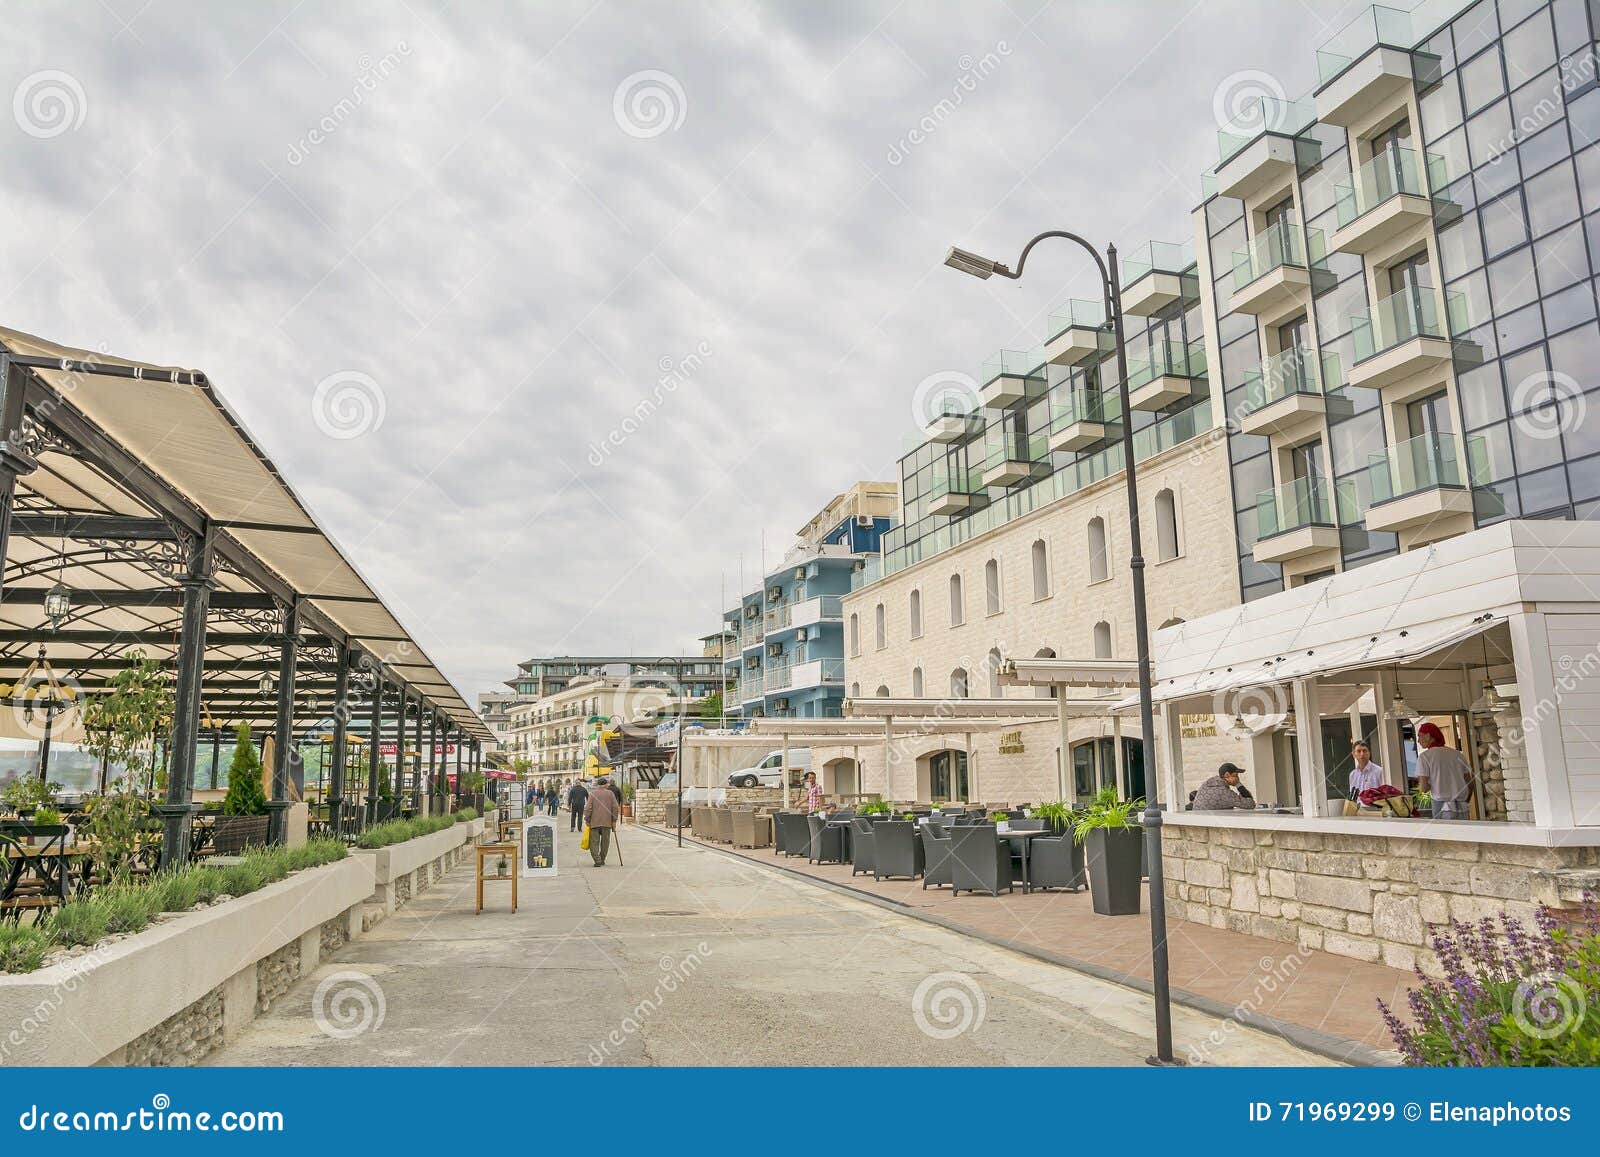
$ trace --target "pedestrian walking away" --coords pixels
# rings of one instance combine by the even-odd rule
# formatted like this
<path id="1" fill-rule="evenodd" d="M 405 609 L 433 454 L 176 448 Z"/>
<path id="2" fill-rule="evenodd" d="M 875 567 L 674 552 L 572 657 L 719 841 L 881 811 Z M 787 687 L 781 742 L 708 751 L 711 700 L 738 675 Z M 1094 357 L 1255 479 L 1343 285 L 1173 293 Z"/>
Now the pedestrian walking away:
<path id="1" fill-rule="evenodd" d="M 567 795 L 567 804 L 571 817 L 570 831 L 578 831 L 584 821 L 586 802 L 590 792 L 581 781 L 574 781 Z"/>
<path id="2" fill-rule="evenodd" d="M 607 789 L 608 781 L 602 777 L 588 794 L 584 809 L 584 822 L 588 825 L 590 842 L 589 850 L 595 866 L 604 866 L 610 849 L 612 833 L 620 814 L 620 806 L 615 795 Z"/>

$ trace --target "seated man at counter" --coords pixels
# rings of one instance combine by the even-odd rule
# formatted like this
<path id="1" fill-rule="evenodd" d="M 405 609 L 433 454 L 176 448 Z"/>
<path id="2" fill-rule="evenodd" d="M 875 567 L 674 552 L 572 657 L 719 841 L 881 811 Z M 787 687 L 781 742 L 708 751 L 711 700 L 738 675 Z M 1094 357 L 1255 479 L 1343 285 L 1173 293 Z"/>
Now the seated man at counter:
<path id="1" fill-rule="evenodd" d="M 1258 805 L 1241 783 L 1242 769 L 1230 762 L 1224 762 L 1219 766 L 1217 775 L 1203 782 L 1194 795 L 1192 809 L 1196 811 L 1215 811 L 1239 809 L 1253 809 Z"/>

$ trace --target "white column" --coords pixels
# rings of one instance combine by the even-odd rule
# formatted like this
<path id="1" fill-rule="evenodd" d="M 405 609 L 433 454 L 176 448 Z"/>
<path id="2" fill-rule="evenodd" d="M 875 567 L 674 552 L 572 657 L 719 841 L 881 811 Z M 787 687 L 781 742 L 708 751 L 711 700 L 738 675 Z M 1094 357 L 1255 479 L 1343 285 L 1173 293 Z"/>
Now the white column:
<path id="1" fill-rule="evenodd" d="M 1532 792 L 1535 822 L 1538 827 L 1566 827 L 1574 824 L 1569 775 L 1558 709 L 1564 689 L 1558 685 L 1549 643 L 1547 615 L 1518 613 L 1508 617 L 1522 719 L 1521 727 Z"/>
<path id="2" fill-rule="evenodd" d="M 1315 678 L 1295 680 L 1293 685 L 1301 799 L 1305 816 L 1318 816 L 1327 814 L 1327 806 L 1324 798 L 1324 762 L 1322 748 L 1318 690 Z"/>
<path id="3" fill-rule="evenodd" d="M 891 757 L 892 727 L 892 716 L 886 715 L 884 719 L 883 753 L 884 759 L 884 785 L 883 800 L 890 801 L 893 797 L 893 779 Z"/>
<path id="4" fill-rule="evenodd" d="M 780 785 L 782 805 L 787 811 L 790 792 L 788 772 L 789 748 L 789 736 L 787 732 L 783 732 L 780 736 L 782 748 L 782 754 L 780 768 Z"/>
<path id="5" fill-rule="evenodd" d="M 1114 780 L 1119 800 L 1121 798 L 1125 783 L 1125 757 L 1122 739 L 1121 715 L 1113 714 L 1112 722 Z M 1153 753 L 1145 752 L 1147 762 L 1153 757 Z"/>
<path id="6" fill-rule="evenodd" d="M 1183 790 L 1184 778 L 1180 711 L 1176 702 L 1165 702 L 1157 706 L 1161 714 L 1163 753 L 1157 772 L 1160 776 L 1162 806 L 1169 810 L 1182 811 L 1187 802 L 1186 794 Z"/>
<path id="7" fill-rule="evenodd" d="M 964 734 L 964 755 L 968 777 L 968 794 L 981 802 L 983 797 L 978 785 L 977 772 L 973 750 L 971 732 L 969 731 Z"/>
<path id="8" fill-rule="evenodd" d="M 1055 691 L 1058 710 L 1058 800 L 1066 800 L 1068 796 L 1068 765 L 1070 745 L 1069 740 L 1069 723 L 1065 704 L 1066 698 L 1066 687 L 1056 686 Z"/>
<path id="9" fill-rule="evenodd" d="M 1377 718 L 1377 760 L 1384 769 L 1386 783 L 1404 792 L 1407 786 L 1405 777 L 1404 758 L 1398 727 L 1391 717 L 1394 688 L 1394 678 L 1390 672 L 1381 671 L 1376 674 L 1374 685 L 1375 706 Z"/>

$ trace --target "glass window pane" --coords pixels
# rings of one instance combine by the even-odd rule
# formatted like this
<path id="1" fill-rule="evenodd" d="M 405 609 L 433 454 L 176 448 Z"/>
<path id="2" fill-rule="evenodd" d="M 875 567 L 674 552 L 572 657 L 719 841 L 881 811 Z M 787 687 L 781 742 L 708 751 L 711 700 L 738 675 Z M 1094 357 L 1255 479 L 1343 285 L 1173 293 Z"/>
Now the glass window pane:
<path id="1" fill-rule="evenodd" d="M 1554 295 L 1546 297 L 1543 303 L 1547 333 L 1558 333 L 1595 318 L 1595 300 L 1590 283 L 1586 281 Z M 1541 280 L 1551 272 L 1551 266 L 1542 266 Z"/>
<path id="2" fill-rule="evenodd" d="M 1550 436 L 1552 430 L 1536 415 L 1525 416 L 1520 420 L 1514 415 L 1510 423 L 1518 472 L 1522 475 L 1561 463 L 1562 451 L 1559 438 Z"/>
<path id="3" fill-rule="evenodd" d="M 1536 19 L 1528 20 L 1505 34 L 1502 43 L 1507 75 L 1513 88 L 1552 66 L 1557 58 L 1552 25 L 1547 16 Z"/>
<path id="4" fill-rule="evenodd" d="M 1472 160 L 1474 168 L 1491 162 L 1504 155 L 1513 144 L 1512 121 L 1509 102 L 1504 99 L 1468 121 L 1466 128 Z"/>
<path id="5" fill-rule="evenodd" d="M 1553 371 L 1570 377 L 1580 382 L 1589 383 L 1593 381 L 1594 369 L 1600 362 L 1600 325 L 1591 324 L 1554 337 L 1548 342 L 1550 363 Z"/>
<path id="6" fill-rule="evenodd" d="M 1556 510 L 1569 504 L 1570 498 L 1567 489 L 1565 471 L 1558 467 L 1531 475 L 1523 474 L 1518 479 L 1522 508 L 1524 516 L 1534 516 Z M 1521 449 L 1519 442 L 1518 451 L 1520 460 Z"/>
<path id="7" fill-rule="evenodd" d="M 1457 59 L 1464 62 L 1492 43 L 1498 34 L 1499 28 L 1495 9 L 1492 0 L 1481 1 L 1453 22 L 1452 29 Z"/>
<path id="8" fill-rule="evenodd" d="M 1571 129 L 1574 148 L 1580 148 L 1600 140 L 1600 89 L 1587 92 L 1568 102 L 1568 119 Z"/>
<path id="9" fill-rule="evenodd" d="M 1454 179 L 1469 173 L 1471 166 L 1469 162 L 1465 129 L 1457 129 L 1440 139 L 1429 144 L 1427 150 L 1441 156 L 1447 178 Z"/>
<path id="10" fill-rule="evenodd" d="M 1488 479 L 1496 481 L 1513 476 L 1515 472 L 1511 448 L 1509 425 L 1503 421 L 1495 425 L 1473 433 L 1472 437 L 1482 437 L 1484 441 L 1488 474 Z"/>
<path id="11" fill-rule="evenodd" d="M 1547 294 L 1589 277 L 1590 273 L 1586 242 L 1582 228 L 1575 224 L 1562 231 L 1541 239 L 1534 246 L 1542 291 Z"/>
<path id="12" fill-rule="evenodd" d="M 1525 176 L 1531 176 L 1542 171 L 1558 161 L 1566 159 L 1570 152 L 1567 135 L 1561 122 L 1558 120 L 1550 124 L 1539 124 L 1537 134 L 1523 138 L 1517 150 L 1522 172 Z"/>
<path id="13" fill-rule="evenodd" d="M 1438 232 L 1438 242 L 1442 267 L 1447 278 L 1453 278 L 1469 272 L 1482 264 L 1484 257 L 1476 213 L 1468 213 L 1456 222 Z"/>
<path id="14" fill-rule="evenodd" d="M 1484 246 L 1486 255 L 1492 257 L 1523 243 L 1528 236 L 1520 195 L 1514 192 L 1507 196 L 1484 204 L 1479 211 L 1483 229 Z"/>
<path id="15" fill-rule="evenodd" d="M 1524 186 L 1528 220 L 1534 236 L 1540 236 L 1577 219 L 1579 210 L 1576 186 L 1571 162 L 1564 162 L 1527 181 Z"/>
<path id="16" fill-rule="evenodd" d="M 1433 87 L 1419 99 L 1420 113 L 1425 140 L 1431 142 L 1460 125 L 1463 119 L 1460 95 L 1456 85 L 1448 81 Z"/>
<path id="17" fill-rule="evenodd" d="M 1469 115 L 1477 111 L 1505 94 L 1506 90 L 1499 53 L 1487 52 L 1480 55 L 1460 69 L 1460 74 L 1464 108 Z"/>
<path id="18" fill-rule="evenodd" d="M 1574 164 L 1581 198 L 1585 211 L 1590 212 L 1600 208 L 1600 147 L 1591 147 L 1575 155 Z"/>
<path id="19" fill-rule="evenodd" d="M 1507 353 L 1518 350 L 1542 339 L 1544 335 L 1541 312 L 1537 306 L 1531 306 L 1508 315 L 1496 318 L 1494 325 L 1494 339 L 1499 350 Z"/>
<path id="20" fill-rule="evenodd" d="M 1458 375 L 1457 384 L 1466 426 L 1469 430 L 1505 417 L 1505 405 L 1500 376 L 1500 363 L 1495 361 Z"/>
<path id="21" fill-rule="evenodd" d="M 1538 287 L 1534 274 L 1533 249 L 1524 247 L 1488 265 L 1491 295 L 1497 317 L 1528 304 L 1538 297 Z"/>

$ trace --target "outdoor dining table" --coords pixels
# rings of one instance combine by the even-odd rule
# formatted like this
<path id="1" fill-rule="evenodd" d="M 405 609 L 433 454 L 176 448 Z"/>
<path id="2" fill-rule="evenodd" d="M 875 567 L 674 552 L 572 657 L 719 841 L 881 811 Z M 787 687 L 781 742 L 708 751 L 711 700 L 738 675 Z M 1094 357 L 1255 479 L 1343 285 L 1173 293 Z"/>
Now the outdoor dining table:
<path id="1" fill-rule="evenodd" d="M 80 886 L 84 862 L 92 856 L 94 848 L 85 842 L 65 845 L 55 838 L 37 846 L 8 842 L 3 845 L 4 868 L 0 872 L 0 905 L 10 906 L 16 898 L 21 884 L 28 879 L 39 881 L 63 903 Z"/>
<path id="2" fill-rule="evenodd" d="M 853 820 L 848 818 L 842 819 L 829 818 L 825 821 L 827 827 L 839 829 L 841 833 L 841 862 L 853 863 Z"/>
<path id="3" fill-rule="evenodd" d="M 1022 883 L 1024 894 L 1028 894 L 1032 890 L 1029 875 L 1031 840 L 1036 837 L 1053 835 L 1054 833 L 1048 829 L 1041 829 L 996 831 L 999 840 L 1019 840 L 1020 844 L 1015 846 L 1019 849 L 1022 874 Z"/>

